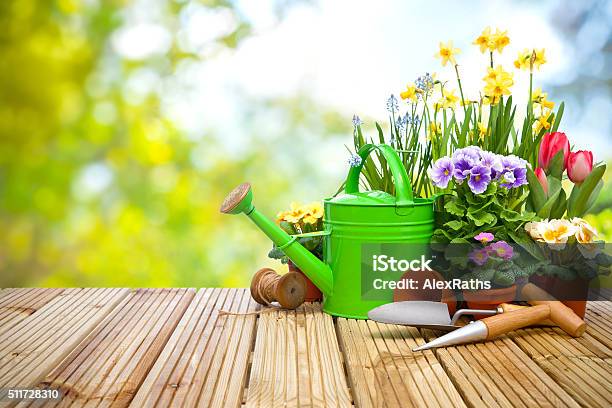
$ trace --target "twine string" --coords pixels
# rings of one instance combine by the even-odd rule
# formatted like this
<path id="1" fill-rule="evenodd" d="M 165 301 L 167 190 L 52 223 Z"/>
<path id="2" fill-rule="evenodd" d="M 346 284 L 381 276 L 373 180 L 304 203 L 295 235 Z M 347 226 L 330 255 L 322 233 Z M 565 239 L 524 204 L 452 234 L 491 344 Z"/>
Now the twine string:
<path id="1" fill-rule="evenodd" d="M 276 300 L 275 297 L 276 286 L 281 276 L 277 274 L 271 270 L 261 275 L 253 288 L 253 297 L 256 299 L 261 299 L 263 303 L 257 302 L 266 308 L 255 311 L 245 312 L 236 312 L 224 310 L 219 310 L 218 314 L 221 316 L 226 315 L 240 316 L 259 315 L 265 313 L 283 310 L 286 310 L 284 308 L 271 304 Z"/>

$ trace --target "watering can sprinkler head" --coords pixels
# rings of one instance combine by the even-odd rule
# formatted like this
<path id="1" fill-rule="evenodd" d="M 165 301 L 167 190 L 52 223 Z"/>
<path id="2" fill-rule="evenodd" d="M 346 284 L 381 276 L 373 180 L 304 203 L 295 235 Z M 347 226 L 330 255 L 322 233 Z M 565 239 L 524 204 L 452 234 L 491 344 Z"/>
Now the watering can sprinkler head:
<path id="1" fill-rule="evenodd" d="M 245 182 L 233 189 L 225 198 L 220 208 L 220 212 L 227 214 L 235 214 L 244 213 L 248 214 L 254 209 L 252 202 L 253 197 L 250 183 Z"/>
<path id="2" fill-rule="evenodd" d="M 250 183 L 243 183 L 232 190 L 225 198 L 220 208 L 221 212 L 227 214 L 238 214 L 243 213 L 249 217 L 256 225 L 261 230 L 273 241 L 275 245 L 285 253 L 312 281 L 324 294 L 328 295 L 331 293 L 333 285 L 333 278 L 331 268 L 323 262 L 299 243 L 296 237 L 290 236 L 272 221 L 256 210 L 253 204 L 253 196 Z"/>

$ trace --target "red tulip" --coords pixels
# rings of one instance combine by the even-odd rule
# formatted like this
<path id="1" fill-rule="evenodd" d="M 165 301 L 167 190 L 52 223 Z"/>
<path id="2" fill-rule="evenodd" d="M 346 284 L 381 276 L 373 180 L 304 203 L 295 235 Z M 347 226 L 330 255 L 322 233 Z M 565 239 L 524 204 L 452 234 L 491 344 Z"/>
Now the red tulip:
<path id="1" fill-rule="evenodd" d="M 567 162 L 570 149 L 569 141 L 565 133 L 559 132 L 545 134 L 542 139 L 539 152 L 539 166 L 545 170 L 547 170 L 551 160 L 561 150 L 563 150 L 564 158 L 564 171 L 567 166 Z"/>
<path id="2" fill-rule="evenodd" d="M 593 168 L 593 155 L 591 151 L 578 151 L 576 152 L 571 152 L 568 157 L 567 164 L 568 176 L 572 182 L 577 183 L 582 183 L 591 172 Z"/>
<path id="3" fill-rule="evenodd" d="M 534 172 L 546 195 L 548 195 L 548 181 L 545 173 L 543 169 L 541 168 L 536 168 L 535 172 Z"/>

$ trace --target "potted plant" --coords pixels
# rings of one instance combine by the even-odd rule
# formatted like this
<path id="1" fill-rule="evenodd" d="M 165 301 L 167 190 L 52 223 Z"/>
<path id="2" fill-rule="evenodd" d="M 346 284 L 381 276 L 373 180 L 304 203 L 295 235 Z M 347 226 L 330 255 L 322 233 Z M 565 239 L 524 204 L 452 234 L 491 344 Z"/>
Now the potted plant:
<path id="1" fill-rule="evenodd" d="M 475 145 L 456 150 L 451 156 L 442 157 L 435 162 L 430 171 L 430 179 L 443 193 L 443 213 L 440 218 L 432 239 L 434 246 L 442 251 L 444 268 L 449 278 L 458 277 L 466 282 L 476 281 L 477 285 L 471 285 L 463 290 L 464 298 L 472 308 L 494 309 L 498 304 L 514 300 L 516 292 L 516 281 L 520 278 L 526 278 L 534 270 L 529 266 L 529 255 L 523 251 L 516 250 L 508 243 L 527 239 L 522 226 L 535 218 L 535 213 L 523 211 L 521 197 L 525 196 L 527 161 L 512 155 L 504 156 L 483 150 Z M 481 287 L 480 282 L 486 283 L 486 288 Z"/>
<path id="2" fill-rule="evenodd" d="M 323 230 L 323 208 L 320 202 L 314 202 L 307 205 L 301 205 L 298 203 L 291 203 L 290 209 L 286 211 L 282 211 L 277 214 L 277 222 L 282 229 L 287 233 L 296 237 L 301 244 L 320 259 L 323 260 L 323 237 L 315 234 Z M 270 258 L 279 260 L 284 264 L 288 264 L 289 271 L 302 273 L 307 283 L 305 301 L 320 301 L 322 298 L 322 293 L 295 264 L 289 260 L 283 252 L 274 245 L 268 255 Z"/>
<path id="3" fill-rule="evenodd" d="M 556 132 L 544 135 L 538 155 L 538 167 L 533 171 L 528 172 L 530 192 L 527 202 L 527 207 L 535 209 L 538 222 L 526 223 L 525 228 L 533 240 L 537 242 L 543 256 L 547 263 L 539 268 L 530 280 L 571 307 L 579 316 L 584 317 L 590 281 L 602 274 L 610 272 L 610 257 L 602 252 L 603 243 L 596 240 L 598 234 L 595 228 L 581 218 L 593 205 L 603 185 L 602 177 L 605 172 L 605 164 L 594 165 L 592 151 L 580 151 L 572 152 L 568 138 L 564 133 Z M 563 186 L 563 179 L 571 181 L 573 185 L 568 197 Z"/>

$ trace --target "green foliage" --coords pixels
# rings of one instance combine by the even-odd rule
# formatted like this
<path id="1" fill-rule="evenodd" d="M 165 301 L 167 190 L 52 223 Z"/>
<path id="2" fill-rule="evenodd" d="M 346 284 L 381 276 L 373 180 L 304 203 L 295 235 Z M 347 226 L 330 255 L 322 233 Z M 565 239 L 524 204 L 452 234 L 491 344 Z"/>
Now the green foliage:
<path id="1" fill-rule="evenodd" d="M 492 182 L 483 194 L 474 194 L 465 183 L 453 187 L 455 194 L 442 196 L 439 200 L 444 203 L 443 208 L 447 214 L 439 216 L 437 222 L 439 226 L 434 232 L 434 242 L 441 243 L 447 243 L 457 238 L 469 240 L 481 232 L 492 232 L 500 240 L 513 240 L 513 236 L 521 237 L 525 234 L 521 227 L 527 222 L 534 219 L 535 214 L 531 212 L 518 211 L 509 203 L 514 202 L 514 198 L 521 195 L 521 188 L 509 190 L 505 188 L 499 188 Z"/>

